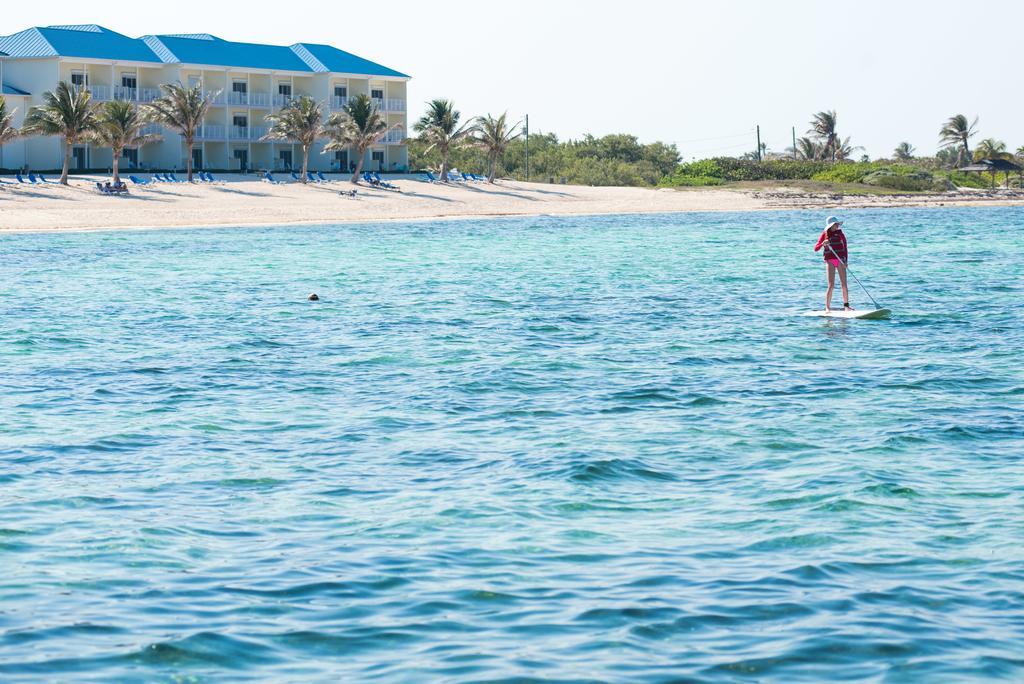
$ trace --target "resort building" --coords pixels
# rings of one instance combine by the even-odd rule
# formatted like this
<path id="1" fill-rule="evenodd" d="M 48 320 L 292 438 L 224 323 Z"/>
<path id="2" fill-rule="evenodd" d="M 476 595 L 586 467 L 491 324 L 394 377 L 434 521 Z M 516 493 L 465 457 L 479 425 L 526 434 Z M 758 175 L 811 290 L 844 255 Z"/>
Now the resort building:
<path id="1" fill-rule="evenodd" d="M 404 141 L 407 129 L 407 75 L 328 45 L 298 43 L 287 47 L 226 41 L 210 34 L 126 36 L 96 25 L 71 25 L 33 28 L 0 39 L 0 82 L 9 107 L 18 109 L 15 124 L 20 125 L 29 108 L 42 103 L 42 95 L 63 81 L 74 87 L 89 90 L 95 101 L 124 100 L 145 104 L 162 95 L 161 84 L 178 82 L 217 94 L 195 145 L 188 151 L 179 135 L 162 127 L 151 128 L 164 139 L 137 149 L 125 150 L 121 168 L 183 169 L 187 153 L 198 168 L 217 170 L 288 169 L 301 164 L 301 147 L 285 142 L 262 142 L 268 128 L 265 117 L 298 96 L 309 95 L 323 104 L 326 116 L 341 109 L 353 95 L 367 94 L 389 122 L 401 124 L 402 130 L 391 133 L 366 155 L 366 168 L 386 171 L 405 170 L 409 160 Z M 0 153 L 0 168 L 59 169 L 62 165 L 62 141 L 56 137 L 28 137 L 6 145 Z M 72 170 L 110 168 L 111 150 L 81 144 L 73 149 Z M 310 153 L 310 167 L 315 170 L 348 170 L 355 161 L 348 150 L 321 155 L 323 141 Z"/>

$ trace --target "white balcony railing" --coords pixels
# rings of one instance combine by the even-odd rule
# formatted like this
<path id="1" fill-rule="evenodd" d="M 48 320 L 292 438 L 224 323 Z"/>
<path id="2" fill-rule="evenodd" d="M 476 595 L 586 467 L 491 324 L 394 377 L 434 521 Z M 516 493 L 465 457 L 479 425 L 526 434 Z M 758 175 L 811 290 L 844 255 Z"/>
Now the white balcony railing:
<path id="1" fill-rule="evenodd" d="M 264 107 L 269 108 L 271 103 L 271 97 L 269 93 L 255 92 L 249 94 L 249 106 L 254 107 Z"/>
<path id="2" fill-rule="evenodd" d="M 390 145 L 397 144 L 401 144 L 405 139 L 405 132 L 402 130 L 398 130 L 394 131 L 390 131 L 381 141 L 381 143 Z"/>
<path id="3" fill-rule="evenodd" d="M 250 127 L 249 130 L 250 140 L 255 142 L 256 141 L 260 141 L 269 131 L 268 127 Z"/>
<path id="4" fill-rule="evenodd" d="M 249 101 L 249 97 L 247 92 L 243 92 L 229 91 L 227 94 L 227 103 L 233 105 L 248 105 Z"/>
<path id="5" fill-rule="evenodd" d="M 160 135 L 162 136 L 166 134 L 166 132 L 163 126 L 156 124 L 150 124 L 143 127 L 141 131 L 143 135 Z"/>
<path id="6" fill-rule="evenodd" d="M 113 100 L 132 101 L 136 101 L 138 96 L 138 89 L 124 86 L 113 86 Z"/>
<path id="7" fill-rule="evenodd" d="M 227 135 L 227 127 L 222 125 L 204 125 L 197 132 L 196 140 L 215 140 L 222 141 L 226 139 Z"/>
<path id="8" fill-rule="evenodd" d="M 284 107 L 292 101 L 298 98 L 296 96 L 292 95 L 274 94 L 272 100 L 272 102 L 275 107 Z"/>
<path id="9" fill-rule="evenodd" d="M 402 112 L 406 111 L 406 101 L 401 99 L 386 99 L 384 105 L 384 111 L 391 112 Z"/>
<path id="10" fill-rule="evenodd" d="M 148 103 L 153 101 L 163 95 L 159 89 L 145 88 L 139 89 L 139 102 Z"/>
<path id="11" fill-rule="evenodd" d="M 349 99 L 347 96 L 333 96 L 331 99 L 331 108 L 335 110 L 339 110 L 348 105 Z"/>

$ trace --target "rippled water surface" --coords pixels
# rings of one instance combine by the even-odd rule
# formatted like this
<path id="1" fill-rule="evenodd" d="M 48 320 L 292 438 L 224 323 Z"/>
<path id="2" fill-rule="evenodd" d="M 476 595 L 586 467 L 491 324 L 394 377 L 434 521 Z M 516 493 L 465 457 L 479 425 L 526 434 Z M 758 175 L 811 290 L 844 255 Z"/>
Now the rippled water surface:
<path id="1" fill-rule="evenodd" d="M 470 681 L 512 679 L 644 681 L 831 680 L 942 681 L 1024 679 L 1024 210 L 999 208 L 849 212 L 847 229 L 855 271 L 896 316 L 890 321 L 827 321 L 795 315 L 820 305 L 824 269 L 811 250 L 823 216 L 805 213 L 719 214 L 522 219 L 404 224 L 3 236 L 0 258 L 0 670 L 1 681 Z"/>

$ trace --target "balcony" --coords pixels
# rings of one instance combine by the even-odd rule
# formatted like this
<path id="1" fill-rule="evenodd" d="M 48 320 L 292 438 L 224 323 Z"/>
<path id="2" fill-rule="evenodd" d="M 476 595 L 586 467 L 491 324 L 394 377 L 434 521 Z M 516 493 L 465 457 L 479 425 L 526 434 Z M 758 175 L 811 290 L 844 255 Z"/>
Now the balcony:
<path id="1" fill-rule="evenodd" d="M 294 100 L 298 99 L 298 96 L 294 95 L 274 94 L 272 98 L 272 103 L 274 107 L 283 107 L 289 104 Z"/>
<path id="2" fill-rule="evenodd" d="M 222 141 L 226 139 L 227 135 L 227 127 L 222 125 L 204 125 L 197 131 L 196 140 L 205 140 Z"/>
<path id="3" fill-rule="evenodd" d="M 269 129 L 265 127 L 246 127 L 232 126 L 228 132 L 230 141 L 250 141 L 257 142 L 267 134 Z"/>
<path id="4" fill-rule="evenodd" d="M 345 96 L 333 96 L 330 101 L 330 105 L 332 110 L 338 110 L 342 109 L 347 105 L 349 101 L 349 97 Z"/>
<path id="5" fill-rule="evenodd" d="M 384 112 L 406 112 L 406 101 L 401 99 L 396 99 L 372 98 L 373 107 Z"/>
<path id="6" fill-rule="evenodd" d="M 405 139 L 405 133 L 403 130 L 389 131 L 385 137 L 381 139 L 380 144 L 391 145 L 397 145 L 402 144 Z"/>

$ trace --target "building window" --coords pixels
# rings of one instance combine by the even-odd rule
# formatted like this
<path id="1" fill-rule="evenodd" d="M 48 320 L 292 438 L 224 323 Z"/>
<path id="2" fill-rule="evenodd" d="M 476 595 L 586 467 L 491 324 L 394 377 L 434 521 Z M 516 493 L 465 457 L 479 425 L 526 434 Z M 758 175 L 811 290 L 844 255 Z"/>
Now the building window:
<path id="1" fill-rule="evenodd" d="M 285 83 L 280 83 L 278 87 L 278 94 L 284 96 L 291 96 L 292 92 L 291 84 Z"/>
<path id="2" fill-rule="evenodd" d="M 201 78 L 197 76 L 188 76 L 188 82 L 189 88 L 193 88 L 197 86 L 201 85 Z"/>
<path id="3" fill-rule="evenodd" d="M 282 168 L 289 170 L 293 169 L 292 168 L 292 152 L 289 150 L 279 150 L 279 158 Z"/>
<path id="4" fill-rule="evenodd" d="M 339 171 L 349 170 L 349 154 L 347 150 L 335 151 L 335 162 Z"/>
<path id="5" fill-rule="evenodd" d="M 73 71 L 71 74 L 71 85 L 80 87 L 87 85 L 87 80 L 86 76 L 83 72 L 79 71 Z"/>
<path id="6" fill-rule="evenodd" d="M 122 158 L 126 160 L 130 168 L 134 168 L 138 166 L 138 148 L 125 148 L 122 152 Z"/>
<path id="7" fill-rule="evenodd" d="M 237 115 L 233 115 L 233 126 L 240 128 L 246 128 L 248 124 L 247 123 L 247 115 L 239 115 L 235 114 Z"/>
<path id="8" fill-rule="evenodd" d="M 232 92 L 236 93 L 240 93 L 244 94 L 247 93 L 247 82 L 242 82 L 236 81 L 232 83 Z"/>
<path id="9" fill-rule="evenodd" d="M 128 88 L 133 89 L 137 88 L 137 78 L 135 74 L 122 74 L 121 79 L 121 86 L 124 88 Z"/>
<path id="10" fill-rule="evenodd" d="M 334 91 L 334 96 L 341 98 L 347 97 L 347 86 L 335 86 Z"/>
<path id="11" fill-rule="evenodd" d="M 376 99 L 384 99 L 384 89 L 371 89 L 371 98 Z"/>

